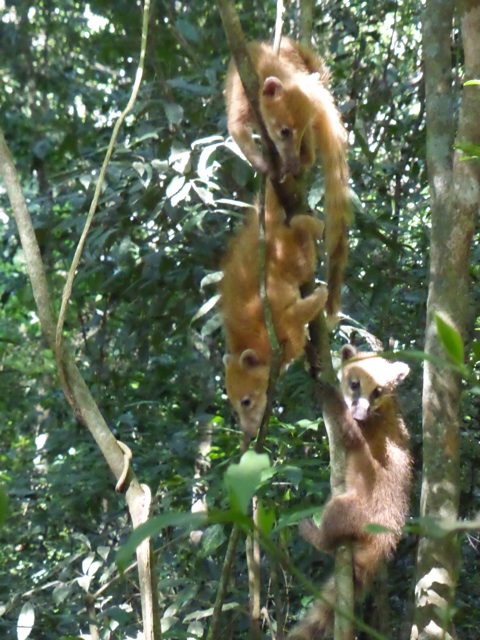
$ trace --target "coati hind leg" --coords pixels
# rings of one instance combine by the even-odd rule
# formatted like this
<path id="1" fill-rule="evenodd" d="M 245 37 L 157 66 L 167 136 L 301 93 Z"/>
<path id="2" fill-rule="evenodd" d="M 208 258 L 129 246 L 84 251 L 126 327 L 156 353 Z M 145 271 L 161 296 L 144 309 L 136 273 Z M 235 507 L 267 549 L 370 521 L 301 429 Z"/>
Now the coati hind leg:
<path id="1" fill-rule="evenodd" d="M 319 550 L 330 552 L 334 551 L 343 541 L 356 539 L 361 535 L 364 522 L 363 507 L 358 505 L 359 500 L 357 492 L 350 492 L 331 499 L 327 504 L 323 513 L 321 525 L 317 526 L 311 518 L 300 522 L 299 529 L 301 536 Z"/>
<path id="2" fill-rule="evenodd" d="M 290 226 L 295 232 L 301 241 L 310 240 L 311 238 L 318 239 L 322 238 L 324 231 L 324 225 L 323 221 L 312 215 L 300 214 L 292 217 L 290 221 Z"/>
<path id="3" fill-rule="evenodd" d="M 285 310 L 285 315 L 291 317 L 293 322 L 300 324 L 307 324 L 324 308 L 327 300 L 328 294 L 327 288 L 324 286 L 320 286 L 315 289 L 311 295 L 299 299 Z"/>

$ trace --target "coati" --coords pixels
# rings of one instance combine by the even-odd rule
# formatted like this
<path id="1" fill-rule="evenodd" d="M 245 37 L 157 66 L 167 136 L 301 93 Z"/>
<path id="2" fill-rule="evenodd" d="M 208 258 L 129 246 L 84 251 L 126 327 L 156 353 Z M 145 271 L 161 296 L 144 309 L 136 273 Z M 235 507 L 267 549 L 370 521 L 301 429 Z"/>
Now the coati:
<path id="1" fill-rule="evenodd" d="M 341 437 L 346 449 L 346 493 L 330 499 L 325 508 L 319 528 L 311 518 L 300 523 L 300 535 L 321 551 L 332 552 L 343 542 L 352 541 L 355 594 L 359 593 L 368 585 L 382 561 L 391 557 L 400 538 L 408 509 L 411 468 L 411 460 L 407 447 L 408 433 L 399 411 L 395 395 L 396 386 L 409 374 L 409 367 L 405 363 L 388 361 L 373 354 L 358 352 L 352 345 L 345 345 L 341 351 L 342 368 L 341 385 L 348 411 L 339 407 L 343 412 Z M 332 628 L 334 610 L 324 602 L 317 602 L 291 633 L 288 640 L 317 640 L 324 637 Z M 326 584 L 323 592 L 327 601 L 335 602 L 335 589 L 332 577 Z M 363 528 L 370 522 L 388 528 L 388 532 L 368 533 Z"/>
<path id="2" fill-rule="evenodd" d="M 347 235 L 350 215 L 349 172 L 346 156 L 346 132 L 328 87 L 329 73 L 319 55 L 310 48 L 287 38 L 283 38 L 278 57 L 268 43 L 253 42 L 248 44 L 248 51 L 256 70 L 260 82 L 259 107 L 267 132 L 277 149 L 280 157 L 282 174 L 297 175 L 314 165 L 317 150 L 320 154 L 325 182 L 325 216 L 326 224 L 325 237 L 328 268 L 327 278 L 329 294 L 326 313 L 333 322 L 340 309 L 341 289 L 348 250 Z M 268 173 L 268 165 L 253 138 L 253 131 L 259 128 L 246 96 L 237 68 L 232 60 L 227 73 L 225 92 L 228 130 L 254 168 L 264 174 Z"/>
<path id="3" fill-rule="evenodd" d="M 223 276 L 219 286 L 221 296 L 220 301 L 228 352 L 224 358 L 227 394 L 234 409 L 238 414 L 242 431 L 250 438 L 255 437 L 266 406 L 266 396 L 272 352 L 259 287 L 259 225 L 258 210 L 253 210 L 247 217 L 246 222 L 231 240 L 222 264 Z M 288 227 L 282 209 L 270 182 L 267 180 L 265 204 L 266 256 L 265 262 L 266 291 L 276 336 L 283 349 L 281 370 L 302 353 L 306 340 L 305 327 L 325 306 L 327 291 L 324 286 L 317 287 L 310 296 L 302 298 L 299 287 L 314 275 L 316 264 L 315 240 L 322 236 L 324 224 L 318 219 L 307 215 L 293 216 Z"/>

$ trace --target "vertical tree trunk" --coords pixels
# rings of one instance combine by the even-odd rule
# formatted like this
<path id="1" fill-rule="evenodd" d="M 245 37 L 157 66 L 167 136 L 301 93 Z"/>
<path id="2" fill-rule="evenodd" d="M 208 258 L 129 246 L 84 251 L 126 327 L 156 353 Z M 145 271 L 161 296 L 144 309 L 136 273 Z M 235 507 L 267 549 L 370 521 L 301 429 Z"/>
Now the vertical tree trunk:
<path id="1" fill-rule="evenodd" d="M 423 34 L 426 92 L 427 156 L 432 218 L 429 283 L 425 352 L 445 360 L 446 355 L 436 333 L 435 313 L 439 315 L 465 337 L 467 327 L 470 247 L 479 204 L 479 160 L 461 161 L 462 152 L 454 150 L 455 121 L 452 82 L 452 62 L 450 44 L 454 6 L 454 0 L 427 0 Z M 425 361 L 423 399 L 423 474 L 420 511 L 421 516 L 454 520 L 458 518 L 459 494 L 459 441 L 461 379 L 452 369 Z M 416 608 L 411 640 L 448 639 L 454 637 L 451 614 L 459 560 L 457 542 L 453 534 L 439 539 L 422 538 L 419 545 L 417 563 Z M 480 30 L 480 3 L 476 0 L 459 1 L 465 53 L 465 75 L 479 74 L 480 56 L 478 37 Z M 464 88 L 456 144 L 480 141 L 480 87 L 471 86 Z"/>

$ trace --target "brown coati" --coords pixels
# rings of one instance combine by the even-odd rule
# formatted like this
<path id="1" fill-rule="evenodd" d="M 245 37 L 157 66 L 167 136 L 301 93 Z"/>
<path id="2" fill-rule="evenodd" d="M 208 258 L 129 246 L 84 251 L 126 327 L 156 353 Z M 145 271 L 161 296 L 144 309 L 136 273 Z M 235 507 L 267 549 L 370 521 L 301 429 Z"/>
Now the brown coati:
<path id="1" fill-rule="evenodd" d="M 398 408 L 395 393 L 396 386 L 410 373 L 406 363 L 389 361 L 370 353 L 359 353 L 353 346 L 347 345 L 341 349 L 341 385 L 348 411 L 338 407 L 346 416 L 342 419 L 341 438 L 346 449 L 346 492 L 330 499 L 324 510 L 320 526 L 316 526 L 311 518 L 300 523 L 300 534 L 320 551 L 333 552 L 342 542 L 352 542 L 355 595 L 357 595 L 368 585 L 381 563 L 391 557 L 400 538 L 408 509 L 411 471 L 411 460 L 407 447 L 408 433 Z M 319 640 L 332 630 L 333 611 L 328 602 L 335 603 L 335 590 L 333 576 L 325 585 L 323 593 L 327 602 L 317 602 L 289 635 L 289 640 Z M 367 533 L 364 527 L 369 524 L 380 525 L 389 531 L 379 533 Z"/>
<path id="2" fill-rule="evenodd" d="M 340 309 L 341 289 L 348 250 L 347 236 L 351 208 L 349 186 L 349 170 L 347 162 L 347 136 L 340 114 L 328 89 L 329 73 L 322 59 L 312 48 L 283 37 L 278 56 L 268 43 L 251 42 L 247 46 L 260 83 L 259 107 L 266 129 L 280 156 L 282 175 L 289 173 L 295 176 L 312 167 L 319 151 L 324 174 L 325 186 L 325 240 L 328 259 L 328 291 L 327 312 L 333 323 Z M 254 168 L 263 173 L 268 174 L 268 166 L 253 137 L 253 132 L 259 128 L 249 103 L 236 67 L 232 60 L 228 69 L 225 92 L 228 130 Z"/>
<path id="3" fill-rule="evenodd" d="M 242 431 L 251 438 L 255 437 L 266 406 L 267 390 L 272 353 L 259 286 L 259 225 L 258 212 L 254 209 L 231 240 L 222 264 L 223 278 L 219 286 L 221 296 L 220 301 L 228 353 L 224 356 L 226 388 L 229 399 L 239 418 Z M 282 370 L 303 352 L 306 340 L 305 326 L 324 308 L 327 297 L 326 287 L 320 286 L 304 299 L 300 296 L 300 285 L 308 282 L 314 274 L 316 265 L 316 242 L 323 234 L 323 223 L 311 215 L 294 215 L 287 227 L 285 215 L 269 180 L 267 181 L 265 203 L 266 259 L 266 292 L 272 317 L 272 322 L 278 342 L 283 346 Z"/>

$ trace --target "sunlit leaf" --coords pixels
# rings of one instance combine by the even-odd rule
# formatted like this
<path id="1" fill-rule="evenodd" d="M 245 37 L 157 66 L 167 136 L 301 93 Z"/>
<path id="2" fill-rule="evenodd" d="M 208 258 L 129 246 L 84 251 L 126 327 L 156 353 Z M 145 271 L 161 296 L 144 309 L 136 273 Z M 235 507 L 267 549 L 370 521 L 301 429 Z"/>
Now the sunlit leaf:
<path id="1" fill-rule="evenodd" d="M 270 461 L 268 455 L 264 453 L 260 454 L 250 450 L 244 453 L 238 464 L 231 464 L 228 468 L 225 474 L 225 482 L 229 493 L 231 509 L 241 511 L 239 512 L 246 514 L 252 499 L 262 482 L 262 475 L 264 471 L 270 468 Z"/>
<path id="2" fill-rule="evenodd" d="M 95 553 L 91 553 L 83 559 L 82 564 L 82 570 L 85 575 L 89 575 L 89 569 L 92 564 L 93 563 L 95 558 Z"/>
<path id="3" fill-rule="evenodd" d="M 207 286 L 213 284 L 217 284 L 223 277 L 223 272 L 221 271 L 217 271 L 210 273 L 203 277 L 200 283 L 200 288 L 202 289 Z"/>
<path id="4" fill-rule="evenodd" d="M 168 186 L 166 190 L 166 194 L 168 198 L 172 198 L 181 191 L 186 181 L 185 177 L 181 175 L 178 175 L 173 177 Z"/>
<path id="5" fill-rule="evenodd" d="M 26 602 L 23 606 L 20 612 L 17 623 L 17 640 L 26 640 L 29 636 L 33 628 L 35 620 L 35 613 L 33 605 L 29 602 Z"/>
<path id="6" fill-rule="evenodd" d="M 443 319 L 440 315 L 436 314 L 435 318 L 436 322 L 437 332 L 440 340 L 447 353 L 455 364 L 463 366 L 464 360 L 464 350 L 463 341 L 460 334 L 456 329 L 446 322 Z"/>
<path id="7" fill-rule="evenodd" d="M 198 610 L 193 612 L 184 617 L 184 622 L 187 622 L 191 620 L 197 620 L 208 617 L 212 615 L 214 610 L 213 607 L 203 610 Z M 237 602 L 231 602 L 225 603 L 222 607 L 221 611 L 227 611 L 238 608 L 241 605 Z"/>
<path id="8" fill-rule="evenodd" d="M 207 314 L 210 310 L 214 308 L 220 298 L 220 294 L 216 294 L 204 303 L 197 312 L 192 319 L 191 322 L 195 321 Z"/>

